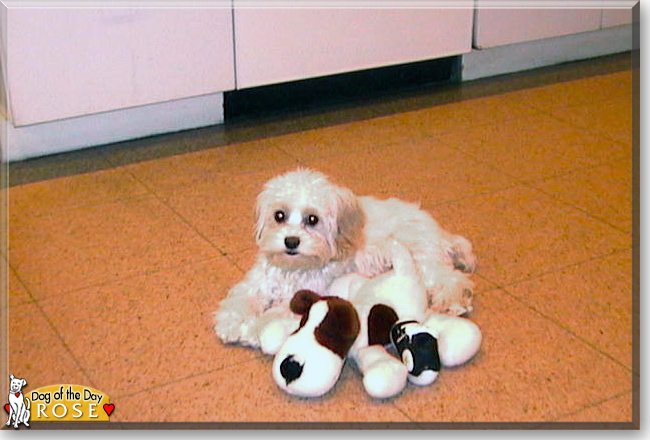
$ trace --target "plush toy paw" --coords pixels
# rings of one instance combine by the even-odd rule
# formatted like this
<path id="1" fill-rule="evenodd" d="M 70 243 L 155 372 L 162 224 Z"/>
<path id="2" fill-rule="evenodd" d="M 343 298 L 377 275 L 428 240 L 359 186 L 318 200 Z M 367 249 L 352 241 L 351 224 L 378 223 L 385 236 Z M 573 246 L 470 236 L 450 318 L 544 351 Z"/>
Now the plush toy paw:
<path id="1" fill-rule="evenodd" d="M 423 325 L 431 332 L 438 334 L 438 351 L 441 363 L 445 367 L 453 367 L 461 365 L 470 360 L 479 350 L 482 340 L 482 335 L 478 326 L 470 320 L 463 318 L 440 314 L 432 314 L 424 321 Z"/>
<path id="2" fill-rule="evenodd" d="M 392 397 L 398 394 L 405 388 L 408 374 L 407 370 L 404 364 L 397 359 L 388 354 L 384 348 L 378 345 L 363 347 L 357 355 L 356 361 L 363 375 L 363 381 L 364 387 L 367 393 L 374 398 L 383 399 Z"/>
<path id="3" fill-rule="evenodd" d="M 264 327 L 260 333 L 260 347 L 263 353 L 269 355 L 275 355 L 280 349 L 290 334 L 298 328 L 298 323 L 296 319 L 288 318 L 280 318 L 272 321 Z"/>
<path id="4" fill-rule="evenodd" d="M 408 371 L 408 381 L 419 386 L 424 386 L 429 385 L 437 379 L 441 365 L 438 349 L 438 341 L 432 330 L 421 324 L 416 321 L 404 321 L 393 324 L 390 333 L 391 340 Z"/>
<path id="5" fill-rule="evenodd" d="M 396 359 L 385 359 L 370 366 L 368 370 L 364 373 L 363 380 L 364 387 L 367 393 L 374 398 L 383 399 L 392 397 L 398 394 L 404 389 L 406 382 L 407 372 L 404 365 Z"/>

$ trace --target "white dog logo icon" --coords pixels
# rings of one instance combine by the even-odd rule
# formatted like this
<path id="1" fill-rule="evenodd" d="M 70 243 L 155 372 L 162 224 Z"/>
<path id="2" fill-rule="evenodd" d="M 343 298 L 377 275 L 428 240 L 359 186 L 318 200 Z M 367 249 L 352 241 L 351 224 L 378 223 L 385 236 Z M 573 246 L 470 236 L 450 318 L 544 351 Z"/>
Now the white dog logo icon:
<path id="1" fill-rule="evenodd" d="M 6 425 L 9 426 L 13 416 L 14 422 L 13 426 L 17 429 L 19 424 L 22 423 L 27 427 L 29 427 L 30 412 L 30 400 L 22 394 L 22 388 L 27 385 L 26 379 L 18 379 L 12 374 L 10 374 L 9 411 L 9 417 Z"/>

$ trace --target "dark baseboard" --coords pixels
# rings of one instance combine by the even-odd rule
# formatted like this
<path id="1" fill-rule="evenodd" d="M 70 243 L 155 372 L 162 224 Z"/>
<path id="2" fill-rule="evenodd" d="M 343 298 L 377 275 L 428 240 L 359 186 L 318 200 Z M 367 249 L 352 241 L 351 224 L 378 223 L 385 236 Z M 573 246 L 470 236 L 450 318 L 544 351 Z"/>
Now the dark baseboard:
<path id="1" fill-rule="evenodd" d="M 226 122 L 243 117 L 261 116 L 286 111 L 297 111 L 316 108 L 324 106 L 374 98 L 415 88 L 451 83 L 460 81 L 461 56 L 454 56 L 445 58 L 352 72 L 232 91 L 224 93 L 224 109 Z"/>

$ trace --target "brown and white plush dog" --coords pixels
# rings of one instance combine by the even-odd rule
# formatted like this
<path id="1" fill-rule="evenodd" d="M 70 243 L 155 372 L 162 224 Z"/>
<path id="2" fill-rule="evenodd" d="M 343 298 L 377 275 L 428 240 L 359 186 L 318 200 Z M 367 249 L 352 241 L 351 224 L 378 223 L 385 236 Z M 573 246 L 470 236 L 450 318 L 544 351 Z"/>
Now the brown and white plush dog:
<path id="1" fill-rule="evenodd" d="M 471 310 L 473 284 L 468 275 L 476 268 L 476 259 L 468 240 L 445 230 L 427 213 L 414 204 L 396 199 L 379 200 L 372 197 L 357 197 L 350 190 L 334 184 L 323 174 L 307 169 L 299 169 L 271 179 L 258 196 L 256 208 L 256 239 L 258 247 L 257 261 L 242 281 L 232 288 L 215 313 L 217 336 L 224 342 L 259 347 L 260 330 L 274 318 L 291 316 L 289 302 L 295 292 L 305 289 L 324 293 L 334 279 L 353 271 L 370 278 L 392 269 L 391 246 L 395 239 L 411 252 L 422 281 L 427 290 L 429 308 L 435 312 L 459 316 Z"/>
<path id="2" fill-rule="evenodd" d="M 441 366 L 452 367 L 465 363 L 477 353 L 482 339 L 478 326 L 464 318 L 427 312 L 427 293 L 419 278 L 412 258 L 408 250 L 398 242 L 394 242 L 392 248 L 393 270 L 369 279 L 354 273 L 335 279 L 325 297 L 307 290 L 297 291 L 290 303 L 290 309 L 300 317 L 300 323 L 285 318 L 273 321 L 263 329 L 260 337 L 263 353 L 275 355 L 273 366 L 273 377 L 277 385 L 288 394 L 304 397 L 318 397 L 328 392 L 337 381 L 346 358 L 351 357 L 363 376 L 363 386 L 371 397 L 383 399 L 393 397 L 401 392 L 408 381 L 418 386 L 430 385 L 436 380 Z M 401 359 L 393 357 L 384 346 L 393 341 Z"/>
<path id="3" fill-rule="evenodd" d="M 352 354 L 364 377 L 364 383 L 369 393 L 374 397 L 382 398 L 391 397 L 403 389 L 407 376 L 407 369 L 400 361 L 388 354 L 382 347 L 390 342 L 390 327 L 399 320 L 396 313 L 391 307 L 380 304 L 374 305 L 361 316 L 350 301 L 336 297 L 323 297 L 311 291 L 304 290 L 296 293 L 290 305 L 293 312 L 302 316 L 299 328 L 287 339 L 275 357 L 273 367 L 273 377 L 279 387 L 290 394 L 305 397 L 318 397 L 329 391 L 337 381 L 346 358 L 354 346 L 364 344 L 357 349 L 352 350 Z"/>

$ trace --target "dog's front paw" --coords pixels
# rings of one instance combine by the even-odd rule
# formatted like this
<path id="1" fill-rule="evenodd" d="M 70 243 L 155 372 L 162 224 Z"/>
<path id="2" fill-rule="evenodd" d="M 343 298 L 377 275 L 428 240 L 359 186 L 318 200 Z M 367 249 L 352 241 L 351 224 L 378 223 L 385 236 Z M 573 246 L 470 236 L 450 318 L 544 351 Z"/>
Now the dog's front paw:
<path id="1" fill-rule="evenodd" d="M 248 317 L 244 319 L 240 326 L 240 331 L 239 344 L 247 346 L 251 348 L 260 348 L 260 322 L 259 317 Z"/>
<path id="2" fill-rule="evenodd" d="M 470 287 L 464 287 L 460 296 L 456 294 L 456 300 L 448 304 L 441 312 L 448 315 L 453 316 L 462 316 L 471 313 L 473 310 L 472 302 L 473 298 L 473 289 Z"/>
<path id="3" fill-rule="evenodd" d="M 460 316 L 469 313 L 473 310 L 472 304 L 473 300 L 473 282 L 463 273 L 456 271 L 451 271 L 450 276 L 444 278 L 431 289 L 427 289 L 429 307 L 433 312 L 455 316 Z"/>
<path id="4" fill-rule="evenodd" d="M 218 338 L 223 342 L 228 344 L 240 342 L 241 334 L 241 326 L 244 318 L 241 314 L 231 311 L 218 310 L 220 311 L 215 312 L 215 332 Z"/>
<path id="5" fill-rule="evenodd" d="M 472 312 L 473 308 L 471 305 L 465 306 L 464 306 L 457 304 L 452 304 L 443 312 L 446 314 L 452 316 L 462 316 L 468 314 Z"/>
<path id="6" fill-rule="evenodd" d="M 472 246 L 470 242 L 463 237 L 459 236 L 451 247 L 447 251 L 448 256 L 449 256 L 455 269 L 465 273 L 472 273 L 476 271 L 478 261 L 472 250 Z"/>

